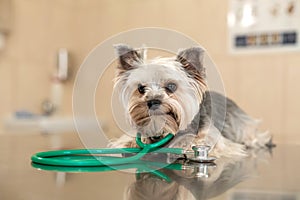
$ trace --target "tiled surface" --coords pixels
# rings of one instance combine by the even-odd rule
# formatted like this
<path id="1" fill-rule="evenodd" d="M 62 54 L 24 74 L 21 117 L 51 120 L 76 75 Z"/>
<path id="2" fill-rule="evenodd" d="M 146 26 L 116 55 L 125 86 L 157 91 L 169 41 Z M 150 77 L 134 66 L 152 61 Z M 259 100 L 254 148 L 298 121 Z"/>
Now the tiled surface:
<path id="1" fill-rule="evenodd" d="M 296 58 L 292 60 L 295 64 L 288 64 L 287 67 L 287 79 L 286 77 L 287 84 L 285 93 L 282 95 L 286 96 L 284 104 L 286 105 L 286 107 L 284 111 L 285 116 L 288 116 L 285 124 L 284 129 L 285 129 L 287 134 L 286 134 L 284 139 L 287 141 L 295 141 L 300 144 L 299 140 L 300 136 L 298 131 L 300 126 L 299 122 L 300 110 L 299 95 L 300 87 L 299 80 L 300 70 L 299 65 L 300 61 L 299 57 Z"/>
<path id="2" fill-rule="evenodd" d="M 278 59 L 269 57 L 265 58 L 261 56 L 257 57 L 253 56 L 252 59 L 245 62 L 240 59 L 240 82 L 236 84 L 238 85 L 239 95 L 236 102 L 240 102 L 241 106 L 251 115 L 256 118 L 262 119 L 262 129 L 268 129 L 273 134 L 276 140 L 282 139 L 281 132 L 285 131 L 282 128 L 282 127 L 286 120 L 281 113 L 282 113 L 285 106 L 283 102 L 284 99 L 282 95 L 285 82 L 284 81 L 284 73 L 286 69 L 284 69 L 282 59 Z M 247 63 L 247 65 L 243 65 L 243 63 Z M 268 114 L 267 116 L 264 114 Z"/>
<path id="3" fill-rule="evenodd" d="M 1 82 L 0 87 L 1 98 L 0 113 L 8 113 L 12 108 L 12 103 L 13 105 L 12 99 L 14 94 L 13 93 L 13 83 L 12 79 L 14 71 L 14 70 L 12 67 L 12 63 L 6 62 L 4 62 L 0 60 L 0 78 Z"/>
<path id="4" fill-rule="evenodd" d="M 263 120 L 262 127 L 274 133 L 278 142 L 300 143 L 299 133 L 300 128 L 297 124 L 297 117 L 300 111 L 299 106 L 300 95 L 296 91 L 300 90 L 298 75 L 299 59 L 299 53 L 277 53 L 258 55 L 247 55 L 233 56 L 228 54 L 227 47 L 226 19 L 227 11 L 227 1 L 219 1 L 215 0 L 204 2 L 193 0 L 189 0 L 183 4 L 181 0 L 169 1 L 114 1 L 80 0 L 76 1 L 66 0 L 43 1 L 37 0 L 24 1 L 20 0 L 12 0 L 12 18 L 11 31 L 8 36 L 7 45 L 4 52 L 0 52 L 1 91 L 6 95 L 1 102 L 0 110 L 6 111 L 0 113 L 1 117 L 5 117 L 8 111 L 12 112 L 21 107 L 37 112 L 42 99 L 46 97 L 51 91 L 46 91 L 50 86 L 50 79 L 52 72 L 56 65 L 55 55 L 59 47 L 65 47 L 70 49 L 73 75 L 65 85 L 63 114 L 72 115 L 71 101 L 72 97 L 72 84 L 75 78 L 76 71 L 85 57 L 92 48 L 110 36 L 131 28 L 150 26 L 164 27 L 177 30 L 195 39 L 207 49 L 209 54 L 218 66 L 222 75 L 227 94 L 252 115 Z"/>
<path id="5" fill-rule="evenodd" d="M 50 97 L 51 92 L 50 87 L 50 80 L 51 78 L 50 73 L 44 73 L 48 71 L 44 66 L 36 66 L 25 63 L 17 67 L 17 74 L 15 74 L 17 84 L 16 91 L 16 109 L 26 109 L 32 111 L 36 113 L 41 113 L 41 102 Z M 44 80 L 48 80 L 47 82 Z"/>

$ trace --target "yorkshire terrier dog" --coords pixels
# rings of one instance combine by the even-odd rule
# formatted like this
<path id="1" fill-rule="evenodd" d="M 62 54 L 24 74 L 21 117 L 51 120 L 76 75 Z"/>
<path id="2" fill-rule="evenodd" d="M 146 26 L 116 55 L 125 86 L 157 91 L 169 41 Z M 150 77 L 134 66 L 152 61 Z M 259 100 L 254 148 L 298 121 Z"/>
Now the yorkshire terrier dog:
<path id="1" fill-rule="evenodd" d="M 189 150 L 195 145 L 211 145 L 210 155 L 217 157 L 223 156 L 228 157 L 239 155 L 246 155 L 245 148 L 259 148 L 264 147 L 271 141 L 271 137 L 269 133 L 260 133 L 257 129 L 258 121 L 251 118 L 231 100 L 216 92 L 209 91 L 207 87 L 204 60 L 204 50 L 200 47 L 194 47 L 179 51 L 176 57 L 165 58 L 145 59 L 145 53 L 143 49 L 137 50 L 123 44 L 115 45 L 115 47 L 119 60 L 115 82 L 115 89 L 119 90 L 120 97 L 126 111 L 126 115 L 132 128 L 137 132 L 141 133 L 144 142 L 149 143 L 155 142 L 159 140 L 169 133 L 175 134 L 175 138 L 165 146 L 172 147 L 179 147 Z M 135 138 L 125 134 L 108 145 L 111 147 L 136 147 Z M 225 101 L 224 105 L 218 104 Z"/>

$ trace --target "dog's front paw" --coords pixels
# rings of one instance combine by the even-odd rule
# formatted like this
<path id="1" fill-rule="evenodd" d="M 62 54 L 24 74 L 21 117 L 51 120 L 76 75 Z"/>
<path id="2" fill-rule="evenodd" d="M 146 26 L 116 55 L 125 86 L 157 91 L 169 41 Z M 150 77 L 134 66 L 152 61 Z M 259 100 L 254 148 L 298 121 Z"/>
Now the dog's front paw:
<path id="1" fill-rule="evenodd" d="M 175 136 L 175 137 L 170 143 L 168 146 L 170 148 L 181 148 L 185 151 L 191 151 L 194 144 L 193 142 L 195 138 L 195 135 L 193 134 L 185 134 L 181 136 Z M 182 155 L 170 154 L 168 156 L 168 162 L 173 162 L 177 159 L 182 157 Z"/>
<path id="2" fill-rule="evenodd" d="M 109 144 L 106 146 L 109 148 L 133 148 L 138 147 L 138 146 L 135 141 L 135 138 L 125 135 L 122 135 L 120 138 L 116 139 L 114 139 L 110 140 Z"/>
<path id="3" fill-rule="evenodd" d="M 193 142 L 196 136 L 193 134 L 184 134 L 186 135 L 179 136 L 175 136 L 174 140 L 172 141 L 171 142 L 168 146 L 168 147 L 173 148 L 181 148 L 185 150 L 191 150 L 193 145 Z"/>
<path id="4" fill-rule="evenodd" d="M 237 157 L 242 157 L 246 156 L 245 148 L 244 145 L 239 144 L 231 141 L 224 137 L 215 126 L 211 126 L 201 131 L 199 131 L 197 136 L 193 142 L 194 145 L 203 145 L 211 147 L 208 153 L 209 155 L 210 156 L 218 158 L 223 157 L 228 157 L 232 158 Z"/>

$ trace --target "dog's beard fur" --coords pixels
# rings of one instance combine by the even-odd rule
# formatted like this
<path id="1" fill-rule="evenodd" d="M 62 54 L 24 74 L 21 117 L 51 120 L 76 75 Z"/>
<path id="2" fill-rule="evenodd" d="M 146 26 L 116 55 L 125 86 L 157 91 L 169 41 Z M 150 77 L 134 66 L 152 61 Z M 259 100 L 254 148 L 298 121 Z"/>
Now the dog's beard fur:
<path id="1" fill-rule="evenodd" d="M 191 76 L 182 65 L 183 64 L 173 58 L 159 58 L 147 62 L 139 60 L 132 69 L 127 70 L 121 69 L 118 74 L 115 85 L 120 91 L 121 100 L 125 106 L 127 118 L 132 128 L 133 127 L 145 137 L 158 137 L 170 133 L 176 134 L 180 130 L 185 129 L 199 111 L 199 107 L 205 91 L 205 83 L 202 78 L 198 80 Z M 161 102 L 158 108 L 154 110 L 149 108 L 148 103 L 151 100 L 158 100 Z M 174 92 L 170 92 L 165 86 L 169 83 L 176 84 L 176 89 Z M 141 93 L 138 88 L 141 84 L 145 92 Z"/>
<path id="2" fill-rule="evenodd" d="M 147 137 L 159 136 L 169 132 L 173 133 L 177 132 L 181 123 L 181 115 L 178 115 L 180 106 L 176 105 L 176 101 L 173 101 L 174 104 L 171 104 L 172 100 L 163 100 L 169 103 L 163 102 L 158 109 L 154 110 L 149 109 L 145 100 L 137 99 L 133 97 L 130 102 L 129 109 L 129 113 L 131 120 L 131 124 L 140 132 Z"/>

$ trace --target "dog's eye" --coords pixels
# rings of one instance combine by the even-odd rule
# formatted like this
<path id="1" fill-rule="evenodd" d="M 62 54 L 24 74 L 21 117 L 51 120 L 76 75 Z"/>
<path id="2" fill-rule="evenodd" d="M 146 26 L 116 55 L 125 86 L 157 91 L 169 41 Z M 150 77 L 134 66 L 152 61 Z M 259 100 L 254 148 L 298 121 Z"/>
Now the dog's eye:
<path id="1" fill-rule="evenodd" d="M 143 84 L 138 84 L 138 90 L 140 94 L 144 94 L 145 92 L 145 86 L 141 85 Z"/>
<path id="2" fill-rule="evenodd" d="M 167 83 L 165 87 L 166 91 L 170 93 L 174 93 L 176 91 L 177 87 L 178 86 L 174 83 Z"/>

